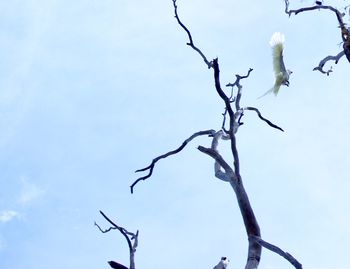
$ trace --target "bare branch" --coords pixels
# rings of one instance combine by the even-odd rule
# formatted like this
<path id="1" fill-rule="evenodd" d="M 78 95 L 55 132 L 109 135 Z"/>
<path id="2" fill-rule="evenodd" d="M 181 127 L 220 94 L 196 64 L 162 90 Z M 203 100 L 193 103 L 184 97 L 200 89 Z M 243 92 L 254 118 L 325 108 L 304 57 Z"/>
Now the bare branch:
<path id="1" fill-rule="evenodd" d="M 171 0 L 173 1 L 173 5 L 174 9 L 175 17 L 176 18 L 179 25 L 184 29 L 188 36 L 189 40 L 190 41 L 186 44 L 189 46 L 197 52 L 199 53 L 199 54 L 202 58 L 208 67 L 209 68 L 213 67 L 212 66 L 212 62 L 209 62 L 205 56 L 199 48 L 194 45 L 192 37 L 190 32 L 186 26 L 182 23 L 178 15 L 176 1 L 178 0 Z"/>
<path id="2" fill-rule="evenodd" d="M 225 104 L 226 109 L 231 119 L 234 115 L 230 102 L 230 99 L 224 92 L 221 87 L 220 78 L 220 71 L 218 62 L 218 58 L 213 59 L 214 77 L 215 87 L 218 94 L 224 102 Z"/>
<path id="3" fill-rule="evenodd" d="M 236 142 L 235 133 L 240 125 L 234 120 L 236 119 L 235 114 L 232 109 L 230 100 L 223 91 L 221 87 L 220 80 L 220 71 L 218 62 L 217 58 L 213 60 L 214 75 L 215 85 L 216 90 L 219 95 L 223 100 L 225 102 L 225 106 L 229 115 L 230 124 L 229 135 L 230 133 L 231 149 L 234 160 L 234 166 L 236 175 L 239 176 L 240 173 L 239 158 L 236 146 Z"/>
<path id="4" fill-rule="evenodd" d="M 227 132 L 226 128 L 225 130 L 226 120 L 227 113 L 227 109 L 225 106 L 225 110 L 223 114 L 222 112 L 223 119 L 222 126 L 221 128 Z"/>
<path id="5" fill-rule="evenodd" d="M 235 98 L 235 102 L 236 110 L 238 111 L 240 109 L 241 91 L 242 87 L 240 83 L 240 80 L 243 79 L 248 78 L 250 74 L 253 70 L 252 68 L 249 68 L 247 75 L 243 76 L 236 74 L 236 81 L 233 83 L 229 83 L 225 86 L 228 87 L 232 87 L 232 89 L 235 85 L 238 89 L 238 90 L 237 94 Z"/>
<path id="6" fill-rule="evenodd" d="M 322 5 L 317 5 L 309 7 L 306 7 L 294 10 L 289 10 L 289 0 L 285 0 L 285 13 L 290 16 L 293 14 L 297 15 L 297 14 L 308 11 L 318 10 L 322 9 L 329 10 L 335 13 L 339 25 L 341 37 L 343 42 L 343 51 L 339 53 L 335 56 L 328 56 L 321 60 L 318 66 L 313 69 L 315 71 L 319 71 L 324 74 L 329 75 L 332 71 L 332 66 L 328 71 L 323 70 L 325 63 L 332 60 L 337 64 L 341 57 L 346 56 L 350 63 L 350 35 L 349 31 L 346 27 L 345 23 L 343 21 L 343 17 L 345 14 L 340 12 L 339 10 L 331 6 Z"/>
<path id="7" fill-rule="evenodd" d="M 263 247 L 269 250 L 278 254 L 284 258 L 288 261 L 297 269 L 302 269 L 302 264 L 299 263 L 292 255 L 287 252 L 284 252 L 283 250 L 276 246 L 272 244 L 265 241 L 259 237 L 257 236 L 253 236 L 253 235 L 248 238 L 256 242 Z"/>
<path id="8" fill-rule="evenodd" d="M 124 228 L 120 226 L 119 226 L 110 219 L 100 210 L 100 214 L 113 226 L 109 228 L 104 230 L 95 222 L 95 224 L 102 233 L 106 233 L 112 230 L 119 230 L 119 231 L 125 238 L 127 242 L 129 249 L 130 260 L 130 264 L 129 268 L 131 269 L 135 269 L 135 255 L 136 249 L 138 245 L 138 239 L 139 231 L 136 232 L 136 234 L 128 231 Z M 133 240 L 134 242 L 131 241 Z"/>
<path id="9" fill-rule="evenodd" d="M 99 225 L 95 222 L 95 224 L 99 229 L 102 233 L 106 233 L 112 230 L 112 229 L 115 230 L 115 229 L 119 230 L 122 235 L 124 236 L 127 241 L 129 248 L 130 251 L 132 251 L 132 243 L 128 235 L 134 236 L 134 234 L 133 233 L 129 233 L 127 230 L 122 227 L 121 227 L 116 224 L 111 220 L 101 211 L 99 211 L 102 216 L 113 226 L 108 229 L 104 230 L 101 229 Z"/>
<path id="10" fill-rule="evenodd" d="M 285 0 L 285 13 L 289 15 L 290 16 L 293 14 L 297 15 L 298 14 L 303 12 L 317 10 L 324 9 L 329 10 L 335 13 L 337 17 L 339 24 L 343 24 L 342 17 L 345 15 L 335 8 L 331 6 L 321 5 L 316 5 L 308 7 L 306 7 L 294 10 L 289 10 L 289 0 Z"/>
<path id="11" fill-rule="evenodd" d="M 223 181 L 228 182 L 231 180 L 229 175 L 221 170 L 221 166 L 222 167 L 219 162 L 215 161 L 214 166 L 215 176 L 219 179 Z M 215 151 L 219 154 L 218 149 L 217 149 L 219 141 L 223 136 L 225 137 L 224 131 L 223 130 L 219 130 L 213 137 L 212 143 L 211 145 L 211 149 Z"/>
<path id="12" fill-rule="evenodd" d="M 329 61 L 335 61 L 335 65 L 336 64 L 339 62 L 340 58 L 344 56 L 346 52 L 342 51 L 335 56 L 328 56 L 321 60 L 318 66 L 313 69 L 313 71 L 319 71 L 324 74 L 329 75 L 329 73 L 333 72 L 332 67 L 328 70 L 327 71 L 323 70 L 324 65 Z"/>
<path id="13" fill-rule="evenodd" d="M 255 111 L 260 119 L 264 121 L 270 126 L 283 132 L 285 131 L 280 127 L 274 124 L 270 121 L 262 116 L 260 112 L 257 108 L 253 107 L 245 107 L 244 110 L 248 110 Z"/>
<path id="14" fill-rule="evenodd" d="M 234 159 L 235 172 L 239 174 L 239 161 L 238 154 L 236 148 L 236 143 L 234 133 L 237 128 L 235 121 L 235 116 L 231 106 L 230 100 L 223 91 L 220 84 L 220 77 L 219 72 L 220 74 L 219 66 L 217 58 L 210 62 L 207 59 L 201 51 L 194 45 L 192 37 L 190 32 L 186 26 L 182 23 L 178 16 L 177 9 L 176 0 L 173 0 L 174 11 L 175 13 L 175 17 L 180 26 L 185 30 L 187 34 L 190 42 L 186 44 L 190 46 L 201 55 L 204 61 L 210 69 L 213 66 L 214 72 L 215 87 L 220 97 L 224 100 L 227 111 L 229 115 L 230 121 L 230 131 L 229 131 L 231 138 L 231 147 Z M 150 167 L 144 170 L 150 169 L 150 173 L 146 177 L 142 177 L 137 180 L 131 187 L 131 192 L 133 192 L 133 187 L 138 181 L 143 180 L 149 177 L 152 173 L 153 167 L 151 163 Z M 248 74 L 252 71 L 249 71 L 248 73 Z"/>
<path id="15" fill-rule="evenodd" d="M 103 230 L 95 221 L 94 225 L 98 227 L 99 230 L 103 233 L 107 233 L 111 231 L 112 230 L 118 229 L 115 227 L 108 227 L 110 228 Z"/>
<path id="16" fill-rule="evenodd" d="M 142 172 L 148 170 L 149 170 L 149 173 L 145 176 L 143 176 L 139 178 L 135 181 L 133 183 L 130 187 L 131 189 L 131 193 L 133 193 L 134 186 L 138 183 L 138 182 L 143 181 L 150 177 L 152 175 L 155 164 L 160 160 L 168 157 L 175 154 L 179 153 L 190 141 L 199 136 L 208 135 L 213 135 L 215 134 L 215 130 L 210 130 L 200 131 L 195 133 L 188 138 L 183 142 L 181 146 L 174 150 L 168 152 L 153 159 L 150 165 L 144 168 L 134 171 L 137 172 Z"/>
<path id="17" fill-rule="evenodd" d="M 210 148 L 202 147 L 204 146 L 198 146 L 198 150 L 212 157 L 215 161 L 219 163 L 220 166 L 224 169 L 226 174 L 230 175 L 231 178 L 235 178 L 235 174 L 231 167 L 228 164 L 223 158 L 217 151 Z"/>

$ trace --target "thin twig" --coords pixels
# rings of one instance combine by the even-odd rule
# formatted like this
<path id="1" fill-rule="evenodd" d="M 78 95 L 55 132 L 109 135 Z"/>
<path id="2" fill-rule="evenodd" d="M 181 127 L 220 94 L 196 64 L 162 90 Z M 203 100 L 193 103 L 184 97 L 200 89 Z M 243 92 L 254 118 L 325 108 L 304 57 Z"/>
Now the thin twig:
<path id="1" fill-rule="evenodd" d="M 139 178 L 133 182 L 134 183 L 130 186 L 131 190 L 131 193 L 133 193 L 134 187 L 138 182 L 143 181 L 150 177 L 152 175 L 155 164 L 160 160 L 168 157 L 175 154 L 179 153 L 190 141 L 199 136 L 208 135 L 213 135 L 215 134 L 215 130 L 211 129 L 211 130 L 200 131 L 195 133 L 188 138 L 183 142 L 181 146 L 174 150 L 168 152 L 157 157 L 153 159 L 150 165 L 144 168 L 136 170 L 135 172 L 142 172 L 148 170 L 150 170 L 148 174 Z"/>
<path id="2" fill-rule="evenodd" d="M 240 83 L 240 80 L 243 79 L 248 78 L 250 74 L 253 70 L 252 68 L 249 68 L 247 75 L 243 76 L 236 74 L 236 81 L 233 83 L 229 83 L 225 86 L 228 87 L 232 87 L 232 89 L 235 85 L 238 89 L 238 90 L 237 94 L 235 98 L 235 102 L 236 110 L 238 111 L 240 108 L 241 93 L 242 87 Z"/>
<path id="3" fill-rule="evenodd" d="M 272 244 L 265 241 L 259 237 L 253 235 L 248 238 L 251 240 L 253 240 L 259 244 L 263 247 L 269 250 L 278 254 L 284 258 L 288 261 L 297 269 L 302 269 L 302 264 L 297 261 L 292 255 L 287 252 L 284 252 L 283 250 L 276 246 Z"/>
<path id="4" fill-rule="evenodd" d="M 226 106 L 223 114 L 222 112 L 223 120 L 221 128 L 224 130 L 225 130 L 226 119 L 227 113 L 227 109 Z"/>
<path id="5" fill-rule="evenodd" d="M 211 68 L 212 66 L 212 62 L 209 62 L 205 56 L 199 48 L 194 45 L 192 37 L 190 32 L 187 27 L 183 24 L 178 15 L 176 1 L 178 0 L 173 0 L 173 4 L 174 8 L 175 17 L 179 25 L 184 29 L 188 36 L 189 40 L 188 44 L 187 42 L 186 44 L 191 47 L 197 52 L 199 53 L 199 54 L 202 58 L 206 64 L 208 68 Z"/>
<path id="6" fill-rule="evenodd" d="M 260 119 L 264 121 L 270 126 L 283 132 L 285 131 L 280 127 L 273 123 L 269 120 L 263 117 L 258 109 L 254 107 L 245 107 L 244 110 L 246 110 L 255 111 Z"/>

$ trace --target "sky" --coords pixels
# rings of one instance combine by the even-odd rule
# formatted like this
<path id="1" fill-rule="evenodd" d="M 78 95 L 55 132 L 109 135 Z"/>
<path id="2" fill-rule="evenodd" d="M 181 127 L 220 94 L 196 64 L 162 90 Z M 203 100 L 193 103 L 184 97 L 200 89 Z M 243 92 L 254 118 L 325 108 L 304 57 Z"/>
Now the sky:
<path id="1" fill-rule="evenodd" d="M 187 36 L 175 21 L 171 0 L 78 0 L 74 1 L 60 0 L 2 0 L 0 7 L 0 269 L 109 268 L 107 261 L 112 260 L 128 265 L 128 247 L 122 235 L 115 231 L 103 235 L 94 224 L 95 220 L 103 229 L 110 226 L 99 213 L 100 209 L 118 224 L 133 232 L 139 231 L 139 244 L 136 254 L 136 267 L 141 269 L 160 268 L 212 268 L 223 255 L 232 260 L 228 268 L 244 268 L 247 252 L 247 239 L 234 193 L 230 185 L 214 178 L 213 160 L 196 149 L 198 145 L 209 146 L 211 142 L 206 136 L 193 141 L 180 153 L 158 163 L 151 178 L 138 184 L 131 196 L 129 187 L 138 176 L 134 171 L 147 166 L 154 157 L 176 148 L 188 137 L 198 130 L 220 129 L 224 105 L 215 92 L 212 70 L 208 69 L 198 54 L 186 46 Z M 350 240 L 349 155 L 350 112 L 348 108 L 350 97 L 348 86 L 349 62 L 343 57 L 337 65 L 331 64 L 334 72 L 327 76 L 312 70 L 323 57 L 337 54 L 341 49 L 341 41 L 334 14 L 326 11 L 317 11 L 289 17 L 284 13 L 284 1 L 178 0 L 178 13 L 191 32 L 195 43 L 209 59 L 219 58 L 222 85 L 233 82 L 236 74 L 245 75 L 250 67 L 254 69 L 249 78 L 241 81 L 243 88 L 242 106 L 256 106 L 268 119 L 285 129 L 283 133 L 269 127 L 252 113 L 247 112 L 237 135 L 243 181 L 261 229 L 263 239 L 277 245 L 294 256 L 308 269 L 348 268 L 348 244 Z M 282 88 L 278 96 L 270 95 L 256 99 L 273 85 L 270 37 L 276 30 L 285 34 L 284 57 L 287 67 L 293 71 L 289 87 Z M 264 249 L 259 269 L 292 268 L 290 264 L 274 253 Z M 230 161 L 229 145 L 223 140 L 218 147 L 221 153 Z M 291 8 L 311 5 L 313 1 L 291 1 Z M 342 0 L 325 2 L 342 8 L 349 3 Z M 346 12 L 344 22 L 350 21 Z"/>

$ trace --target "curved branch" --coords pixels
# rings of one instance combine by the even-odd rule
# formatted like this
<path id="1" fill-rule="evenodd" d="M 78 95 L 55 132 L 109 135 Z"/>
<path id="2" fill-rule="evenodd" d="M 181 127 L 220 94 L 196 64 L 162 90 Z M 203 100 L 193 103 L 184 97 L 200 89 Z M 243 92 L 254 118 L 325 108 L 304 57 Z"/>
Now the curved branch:
<path id="1" fill-rule="evenodd" d="M 340 11 L 335 8 L 331 6 L 321 5 L 316 5 L 293 10 L 289 10 L 289 0 L 285 0 L 285 13 L 289 15 L 290 16 L 293 14 L 297 15 L 297 14 L 308 11 L 318 10 L 322 9 L 329 10 L 335 13 L 338 21 L 340 25 L 343 24 L 343 20 L 342 19 L 343 15 Z"/>
<path id="2" fill-rule="evenodd" d="M 186 26 L 182 23 L 178 15 L 176 1 L 178 0 L 171 0 L 173 1 L 173 5 L 174 9 L 175 17 L 179 25 L 184 29 L 188 36 L 189 40 L 190 41 L 186 44 L 189 46 L 197 52 L 199 53 L 199 54 L 202 58 L 208 67 L 209 68 L 213 67 L 212 66 L 212 62 L 209 62 L 205 56 L 199 48 L 198 48 L 194 45 L 192 37 L 190 32 Z"/>
<path id="3" fill-rule="evenodd" d="M 149 170 L 149 173 L 145 176 L 143 176 L 134 181 L 132 185 L 130 186 L 132 194 L 133 192 L 134 187 L 138 182 L 143 181 L 150 177 L 152 175 L 155 164 L 160 160 L 168 157 L 175 154 L 179 153 L 190 141 L 199 136 L 206 135 L 213 135 L 215 134 L 215 130 L 210 130 L 200 131 L 195 133 L 188 138 L 183 142 L 181 146 L 174 150 L 168 152 L 153 159 L 150 165 L 144 168 L 136 170 L 135 173 L 144 171 Z"/>
<path id="4" fill-rule="evenodd" d="M 297 269 L 302 269 L 302 264 L 297 261 L 292 255 L 287 252 L 284 252 L 283 250 L 276 246 L 272 244 L 265 241 L 259 237 L 257 236 L 250 236 L 249 239 L 252 240 L 256 242 L 263 247 L 269 250 L 278 254 L 284 258 L 288 261 Z"/>
<path id="5" fill-rule="evenodd" d="M 280 127 L 274 124 L 270 121 L 262 116 L 260 112 L 257 108 L 253 107 L 245 107 L 244 110 L 248 110 L 255 111 L 260 119 L 264 121 L 270 126 L 283 132 L 285 131 Z"/>
<path id="6" fill-rule="evenodd" d="M 335 61 L 335 65 L 336 64 L 339 62 L 340 58 L 344 56 L 346 52 L 342 51 L 335 56 L 331 56 L 331 55 L 326 57 L 320 61 L 319 65 L 312 70 L 315 71 L 319 71 L 324 74 L 329 75 L 329 73 L 333 72 L 332 67 L 328 70 L 327 71 L 323 70 L 324 65 L 329 61 Z"/>
<path id="7" fill-rule="evenodd" d="M 129 248 L 130 262 L 130 269 L 135 269 L 135 255 L 136 249 L 138 245 L 138 239 L 139 231 L 136 232 L 136 234 L 128 231 L 124 228 L 116 224 L 110 219 L 100 210 L 100 214 L 112 225 L 110 228 L 103 230 L 95 221 L 95 224 L 102 233 L 106 233 L 112 230 L 119 230 L 119 231 L 125 238 L 127 242 Z M 112 261 L 108 263 L 113 263 L 113 261 Z M 132 244 L 132 240 L 134 241 Z"/>

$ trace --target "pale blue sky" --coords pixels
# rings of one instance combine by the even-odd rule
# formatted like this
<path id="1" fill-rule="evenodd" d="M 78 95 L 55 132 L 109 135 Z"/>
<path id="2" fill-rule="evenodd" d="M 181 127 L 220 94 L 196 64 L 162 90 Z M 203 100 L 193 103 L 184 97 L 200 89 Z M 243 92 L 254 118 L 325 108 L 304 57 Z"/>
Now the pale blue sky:
<path id="1" fill-rule="evenodd" d="M 187 37 L 174 20 L 171 0 L 132 1 L 128 0 L 45 0 L 9 1 L 1 0 L 0 8 L 0 184 L 0 269 L 108 268 L 106 261 L 113 259 L 128 265 L 128 252 L 125 240 L 119 233 L 101 234 L 93 225 L 95 220 L 103 227 L 109 227 L 97 211 L 102 210 L 119 224 L 133 231 L 140 230 L 139 247 L 135 257 L 138 269 L 165 268 L 212 268 L 222 255 L 231 258 L 230 269 L 243 268 L 246 258 L 247 240 L 233 191 L 230 186 L 214 178 L 213 161 L 195 148 L 200 144 L 208 147 L 211 141 L 206 138 L 195 140 L 180 154 L 159 163 L 152 178 L 136 186 L 134 195 L 129 194 L 129 185 L 138 177 L 132 172 L 147 165 L 153 157 L 175 148 L 187 137 L 199 130 L 220 128 L 223 106 L 213 87 L 212 70 L 208 70 L 198 55 L 186 46 Z M 285 134 L 270 128 L 254 115 L 247 113 L 237 136 L 243 179 L 262 230 L 263 238 L 291 253 L 308 269 L 347 268 L 350 218 L 349 175 L 350 94 L 348 88 L 349 63 L 343 57 L 329 78 L 312 70 L 324 56 L 340 52 L 340 38 L 334 15 L 326 11 L 301 14 L 290 18 L 284 14 L 284 1 L 178 0 L 179 15 L 192 32 L 195 42 L 210 59 L 219 57 L 223 85 L 234 80 L 234 73 L 245 74 L 250 67 L 254 69 L 249 79 L 242 81 L 244 94 L 241 105 L 258 107 L 267 118 L 284 128 Z M 271 87 L 273 82 L 271 53 L 269 39 L 274 31 L 282 31 L 286 37 L 285 62 L 294 71 L 288 88 L 282 88 L 277 98 L 271 95 L 258 100 L 259 96 Z M 264 250 L 260 269 L 292 268 L 283 258 Z M 308 5 L 313 1 L 290 1 L 298 5 Z M 228 153 L 223 141 L 219 151 Z M 350 3 L 340 0 L 331 2 L 343 5 Z M 343 21 L 349 22 L 348 14 Z"/>

